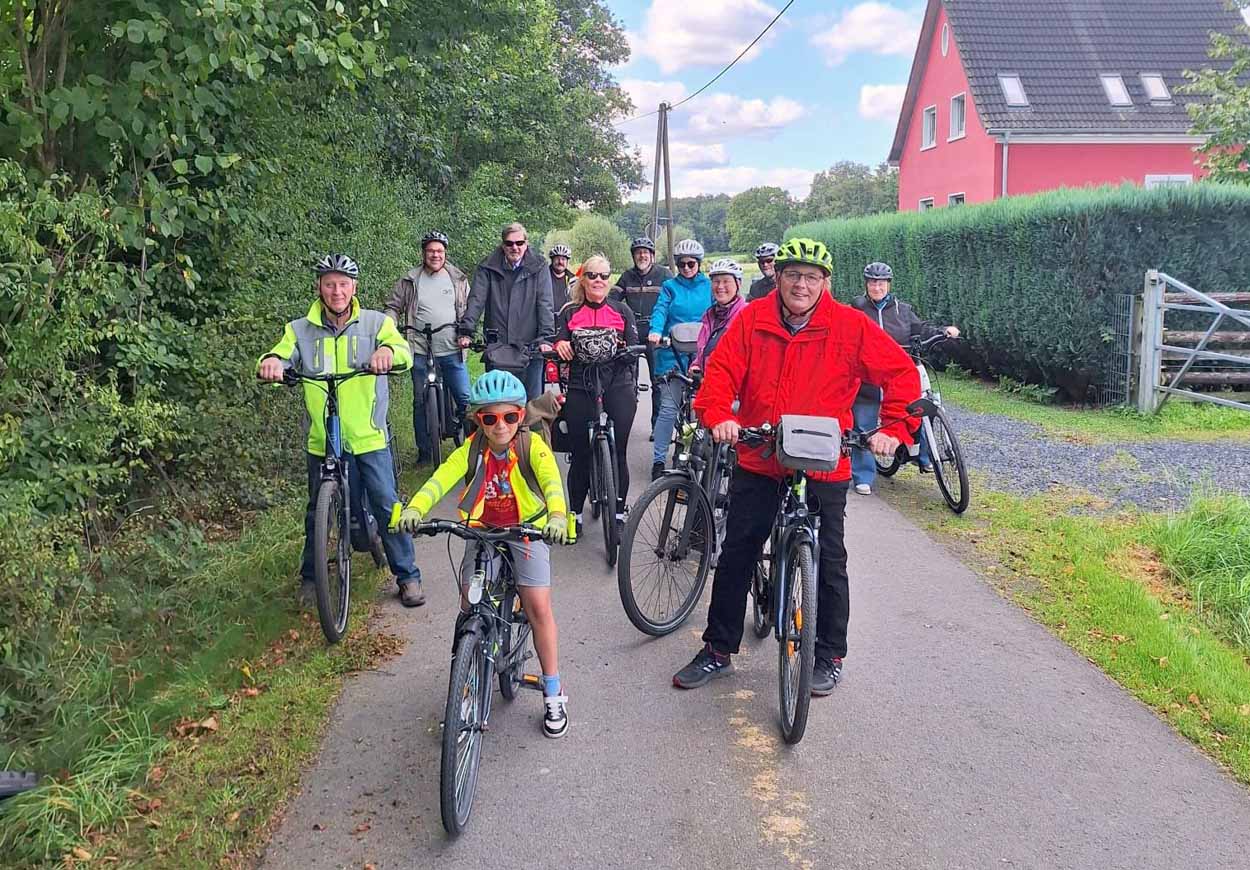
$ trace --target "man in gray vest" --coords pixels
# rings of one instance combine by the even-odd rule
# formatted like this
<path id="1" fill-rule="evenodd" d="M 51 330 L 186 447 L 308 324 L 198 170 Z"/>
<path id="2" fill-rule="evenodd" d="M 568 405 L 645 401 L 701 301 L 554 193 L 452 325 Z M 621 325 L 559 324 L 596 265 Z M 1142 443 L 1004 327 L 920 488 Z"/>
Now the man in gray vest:
<path id="1" fill-rule="evenodd" d="M 468 371 L 456 337 L 454 325 L 465 313 L 469 291 L 468 281 L 464 273 L 447 259 L 448 236 L 438 231 L 429 231 L 422 239 L 423 262 L 397 281 L 383 310 L 399 325 L 420 329 L 427 324 L 433 329 L 450 323 L 453 327 L 434 333 L 433 352 L 446 388 L 454 399 L 457 411 L 457 425 L 462 420 L 468 404 L 470 388 Z M 425 421 L 425 384 L 427 373 L 427 349 L 425 335 L 406 329 L 412 355 L 413 403 L 413 424 L 419 464 L 427 462 L 433 453 Z"/>

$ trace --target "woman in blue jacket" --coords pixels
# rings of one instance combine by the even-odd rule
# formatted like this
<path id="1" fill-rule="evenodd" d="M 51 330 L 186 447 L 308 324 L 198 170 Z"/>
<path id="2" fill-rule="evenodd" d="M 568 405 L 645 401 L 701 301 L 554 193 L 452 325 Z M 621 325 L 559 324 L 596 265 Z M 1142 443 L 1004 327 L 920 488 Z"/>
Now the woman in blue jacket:
<path id="1" fill-rule="evenodd" d="M 651 315 L 648 342 L 653 346 L 669 334 L 674 325 L 684 323 L 698 323 L 713 301 L 710 279 L 699 270 L 705 251 L 700 243 L 692 239 L 684 239 L 673 248 L 678 272 L 676 276 L 665 281 Z M 653 431 L 653 457 L 652 480 L 663 472 L 667 450 L 671 441 L 683 390 L 680 381 L 664 386 L 659 411 Z M 651 376 L 653 382 L 675 367 L 688 368 L 690 362 L 689 355 L 679 355 L 669 348 L 661 348 L 654 353 L 655 369 Z"/>

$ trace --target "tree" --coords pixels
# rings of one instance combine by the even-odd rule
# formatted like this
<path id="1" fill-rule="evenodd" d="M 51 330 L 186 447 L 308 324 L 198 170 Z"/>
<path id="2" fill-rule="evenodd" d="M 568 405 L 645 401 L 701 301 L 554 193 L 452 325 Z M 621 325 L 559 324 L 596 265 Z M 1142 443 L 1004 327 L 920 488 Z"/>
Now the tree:
<path id="1" fill-rule="evenodd" d="M 629 267 L 632 263 L 629 250 L 629 238 L 605 216 L 593 213 L 585 213 L 577 218 L 567 235 L 567 242 L 572 249 L 574 262 L 580 263 L 590 256 L 598 254 L 607 257 L 614 271 L 619 272 Z"/>
<path id="2" fill-rule="evenodd" d="M 883 163 L 874 172 L 869 166 L 851 161 L 840 161 L 829 169 L 815 174 L 810 192 L 801 209 L 802 220 L 818 220 L 828 218 L 852 218 L 881 212 L 897 210 L 897 171 Z"/>
<path id="3" fill-rule="evenodd" d="M 792 220 L 794 209 L 794 202 L 786 191 L 777 187 L 754 187 L 743 191 L 732 198 L 729 205 L 726 220 L 731 248 L 735 251 L 752 251 L 761 243 L 767 241 L 779 241 Z"/>
<path id="4" fill-rule="evenodd" d="M 1250 79 L 1250 26 L 1239 26 L 1236 35 L 1212 33 L 1210 55 L 1215 64 L 1200 71 L 1185 73 L 1192 83 L 1183 88 L 1189 93 L 1201 95 L 1206 98 L 1189 104 L 1188 110 L 1193 121 L 1193 133 L 1207 137 L 1199 151 L 1205 155 L 1205 165 L 1211 180 L 1250 184 L 1250 165 L 1247 160 L 1250 143 Z M 1250 0 L 1234 0 L 1239 8 L 1250 8 Z"/>

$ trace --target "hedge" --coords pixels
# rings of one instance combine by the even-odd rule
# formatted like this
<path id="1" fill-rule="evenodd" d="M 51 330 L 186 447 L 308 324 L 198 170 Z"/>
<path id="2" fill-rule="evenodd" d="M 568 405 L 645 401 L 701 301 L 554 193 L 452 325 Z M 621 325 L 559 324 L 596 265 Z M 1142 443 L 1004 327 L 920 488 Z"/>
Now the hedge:
<path id="1" fill-rule="evenodd" d="M 1155 267 L 1201 290 L 1213 292 L 1250 289 L 1250 187 L 1200 184 L 1179 188 L 1144 189 L 1137 187 L 1067 189 L 971 206 L 799 224 L 787 230 L 786 237 L 812 237 L 826 242 L 835 258 L 834 293 L 845 301 L 863 291 L 862 267 L 877 259 L 894 266 L 894 291 L 930 320 L 959 325 L 967 338 L 958 351 L 959 360 L 980 373 L 1057 387 L 1073 401 L 1089 401 L 1105 380 L 1115 295 L 1141 292 L 1145 272 Z"/>

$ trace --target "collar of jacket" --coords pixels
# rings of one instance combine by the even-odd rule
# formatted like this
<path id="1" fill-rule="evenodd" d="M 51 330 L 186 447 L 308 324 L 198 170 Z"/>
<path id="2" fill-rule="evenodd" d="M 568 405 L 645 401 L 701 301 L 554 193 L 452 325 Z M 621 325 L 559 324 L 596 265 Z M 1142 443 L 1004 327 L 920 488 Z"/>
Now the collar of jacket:
<path id="1" fill-rule="evenodd" d="M 519 277 L 527 276 L 549 267 L 545 259 L 535 253 L 532 248 L 527 247 L 520 264 Z M 506 261 L 502 246 L 496 248 L 487 259 L 483 262 L 481 267 L 492 270 L 502 276 L 510 275 L 514 270 Z"/>
<path id="2" fill-rule="evenodd" d="M 887 293 L 878 303 L 870 298 L 872 297 L 866 297 L 872 305 L 873 304 L 878 311 L 884 310 L 888 305 L 894 301 L 893 293 Z"/>
<path id="3" fill-rule="evenodd" d="M 777 304 L 760 306 L 761 310 L 753 325 L 758 329 L 763 329 L 788 340 L 803 341 L 824 338 L 832 324 L 837 304 L 828 293 L 821 293 L 817 303 L 806 325 L 796 333 L 792 333 L 782 319 L 782 304 L 779 293 Z"/>
<path id="4" fill-rule="evenodd" d="M 312 303 L 306 319 L 320 327 L 326 328 L 326 324 L 323 316 L 323 304 L 319 297 Z M 344 328 L 359 317 L 361 307 L 357 296 L 353 296 L 351 303 L 351 310 L 347 321 L 344 325 Z"/>
<path id="5" fill-rule="evenodd" d="M 714 302 L 711 310 L 714 322 L 724 320 L 732 316 L 747 304 L 747 300 L 739 295 L 734 297 L 730 302 L 723 304 Z"/>
<path id="6" fill-rule="evenodd" d="M 710 278 L 705 274 L 700 272 L 693 278 L 687 278 L 681 275 L 675 276 L 667 280 L 675 282 L 678 285 L 688 289 L 694 289 L 704 285 L 710 288 Z"/>

